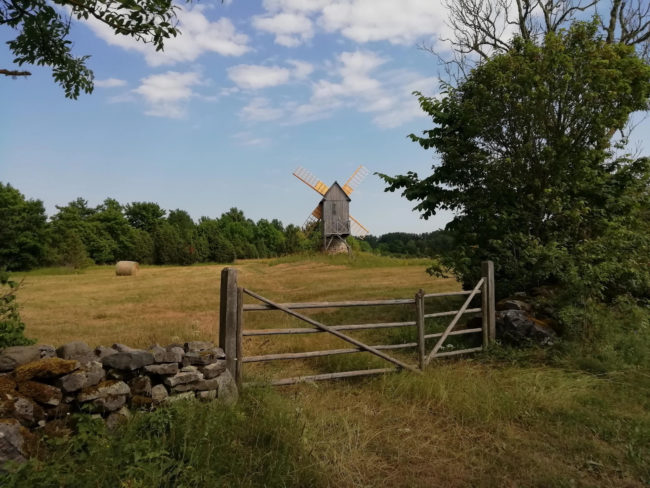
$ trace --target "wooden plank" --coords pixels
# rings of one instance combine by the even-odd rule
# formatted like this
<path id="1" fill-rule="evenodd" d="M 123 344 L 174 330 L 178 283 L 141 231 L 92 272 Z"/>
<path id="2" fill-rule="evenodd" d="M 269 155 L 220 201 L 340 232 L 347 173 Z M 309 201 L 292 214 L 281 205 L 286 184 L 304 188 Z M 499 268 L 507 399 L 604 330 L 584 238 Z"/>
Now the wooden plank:
<path id="1" fill-rule="evenodd" d="M 311 381 L 329 380 L 330 379 L 345 378 L 372 375 L 398 371 L 396 368 L 382 368 L 380 369 L 362 370 L 337 373 L 303 376 L 273 380 L 271 381 L 271 385 L 278 386 L 290 385 L 302 382 Z"/>
<path id="2" fill-rule="evenodd" d="M 421 288 L 415 295 L 416 320 L 418 336 L 418 357 L 420 370 L 423 370 L 425 366 L 426 354 L 425 347 L 426 343 L 425 338 L 425 325 L 424 302 L 424 292 Z"/>
<path id="3" fill-rule="evenodd" d="M 432 357 L 437 358 L 453 356 L 462 354 L 466 354 L 481 351 L 484 349 L 481 347 L 475 347 L 475 348 L 453 351 L 438 353 Z"/>
<path id="4" fill-rule="evenodd" d="M 344 348 L 342 349 L 325 350 L 288 353 L 281 353 L 264 355 L 252 356 L 242 358 L 243 363 L 263 362 L 277 360 L 283 360 L 302 359 L 334 355 L 347 354 L 354 353 L 367 352 L 360 348 Z M 402 344 L 382 345 L 374 345 L 373 347 L 378 350 L 389 350 L 416 347 L 418 343 L 406 343 Z"/>
<path id="5" fill-rule="evenodd" d="M 235 378 L 236 375 L 236 350 L 237 336 L 236 332 L 237 324 L 237 272 L 236 268 L 224 267 L 221 273 L 220 304 L 219 345 L 224 351 L 226 355 L 226 367 Z"/>
<path id="6" fill-rule="evenodd" d="M 290 334 L 298 334 L 321 333 L 326 332 L 322 330 L 309 328 L 289 328 L 285 329 L 275 329 L 243 330 L 243 336 L 250 336 L 275 335 Z M 371 324 L 356 324 L 332 326 L 329 327 L 334 330 L 354 330 L 375 329 L 395 327 L 404 327 L 417 325 L 415 322 L 392 322 L 394 323 Z"/>
<path id="7" fill-rule="evenodd" d="M 421 373 L 417 369 L 382 352 L 357 340 L 331 328 L 311 318 L 289 309 L 280 304 L 276 304 L 268 299 L 244 288 L 244 292 L 261 301 L 277 308 L 318 328 L 328 332 L 337 337 L 343 340 L 361 348 L 396 365 L 414 372 Z"/>
<path id="8" fill-rule="evenodd" d="M 339 308 L 361 306 L 399 305 L 407 305 L 415 303 L 413 299 L 390 299 L 386 300 L 360 301 L 321 302 L 311 302 L 291 303 L 277 304 L 284 308 L 294 310 L 303 309 L 326 308 Z M 265 304 L 244 304 L 244 311 L 255 311 L 274 310 L 278 308 Z"/>
<path id="9" fill-rule="evenodd" d="M 481 316 L 482 320 L 482 330 L 483 334 L 482 337 L 483 349 L 487 349 L 489 345 L 489 303 L 488 305 L 489 294 L 487 289 L 488 283 L 488 275 L 489 273 L 487 267 L 488 267 L 487 262 L 482 262 L 481 268 L 482 274 L 484 281 L 482 288 L 481 305 L 482 312 Z"/>
<path id="10" fill-rule="evenodd" d="M 473 333 L 482 332 L 483 328 L 475 328 L 471 329 L 464 329 L 456 331 L 452 331 L 447 335 L 451 336 L 468 334 Z M 445 333 L 443 332 L 439 333 L 437 333 L 425 335 L 425 339 L 430 339 L 440 337 Z"/>
<path id="11" fill-rule="evenodd" d="M 467 291 L 463 290 L 465 291 L 449 292 L 445 292 L 426 294 L 425 293 L 424 298 L 440 297 L 455 296 L 460 296 L 467 295 L 471 294 L 471 291 Z"/>
<path id="12" fill-rule="evenodd" d="M 489 342 L 493 344 L 496 340 L 496 315 L 495 292 L 494 265 L 493 261 L 486 261 L 487 283 L 488 301 L 487 299 L 488 313 L 488 328 Z"/>
<path id="13" fill-rule="evenodd" d="M 243 288 L 239 287 L 237 289 L 237 318 L 236 325 L 237 323 L 236 332 L 236 355 L 235 372 L 236 370 L 235 380 L 238 386 L 241 386 L 241 382 L 243 374 L 243 364 L 242 360 L 243 356 L 242 340 L 243 320 Z"/>
<path id="14" fill-rule="evenodd" d="M 432 358 L 438 351 L 448 336 L 452 331 L 454 327 L 465 311 L 468 307 L 471 301 L 483 284 L 484 280 L 485 279 L 481 278 L 470 294 L 461 308 L 453 319 L 436 344 L 430 353 L 426 360 L 426 364 L 428 364 Z"/>
<path id="15" fill-rule="evenodd" d="M 455 310 L 453 311 L 443 312 L 439 312 L 430 314 L 426 314 L 425 313 L 424 318 L 435 318 L 448 316 L 452 316 L 456 315 L 459 311 L 460 310 Z M 463 312 L 463 314 L 465 314 L 476 313 L 481 312 L 482 308 L 471 308 L 473 309 L 468 309 Z"/>

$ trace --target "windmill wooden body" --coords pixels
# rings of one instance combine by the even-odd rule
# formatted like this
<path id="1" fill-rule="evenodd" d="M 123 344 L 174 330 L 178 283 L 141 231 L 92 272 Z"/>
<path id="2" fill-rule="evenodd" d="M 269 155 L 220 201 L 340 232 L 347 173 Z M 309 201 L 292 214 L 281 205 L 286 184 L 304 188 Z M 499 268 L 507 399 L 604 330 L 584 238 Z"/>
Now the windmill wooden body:
<path id="1" fill-rule="evenodd" d="M 350 195 L 367 175 L 369 171 L 363 166 L 359 166 L 342 187 L 336 181 L 329 187 L 304 168 L 300 167 L 292 174 L 317 192 L 323 197 L 306 221 L 304 227 L 308 230 L 317 221 L 322 221 L 321 230 L 322 234 L 323 250 L 330 253 L 343 252 L 349 252 L 349 248 L 345 240 L 347 236 L 352 235 L 362 238 L 369 234 L 368 230 L 353 217 L 349 213 Z"/>

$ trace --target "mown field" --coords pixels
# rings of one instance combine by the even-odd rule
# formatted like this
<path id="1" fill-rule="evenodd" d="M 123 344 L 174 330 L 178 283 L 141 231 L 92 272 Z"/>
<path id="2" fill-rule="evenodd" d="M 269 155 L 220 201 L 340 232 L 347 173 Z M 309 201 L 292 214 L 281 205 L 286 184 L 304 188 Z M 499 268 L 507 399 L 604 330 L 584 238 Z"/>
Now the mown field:
<path id="1" fill-rule="evenodd" d="M 558 352 L 538 350 L 521 352 L 500 348 L 470 358 L 434 362 L 424 375 L 401 373 L 365 379 L 318 383 L 245 392 L 241 404 L 230 411 L 213 414 L 231 427 L 215 450 L 243 453 L 250 458 L 242 465 L 221 458 L 193 463 L 195 477 L 182 482 L 154 456 L 139 456 L 138 470 L 130 470 L 133 454 L 120 451 L 83 450 L 92 467 L 75 465 L 69 480 L 84 480 L 83 469 L 92 474 L 95 486 L 110 486 L 116 475 L 109 459 L 124 456 L 121 486 L 373 486 L 428 487 L 437 486 L 552 487 L 595 486 L 640 487 L 650 484 L 650 370 L 634 367 L 594 374 L 575 367 Z M 55 345 L 81 339 L 92 345 L 119 342 L 137 346 L 195 339 L 217 340 L 220 265 L 188 267 L 145 267 L 137 277 L 115 277 L 111 267 L 90 268 L 78 274 L 57 270 L 41 270 L 25 274 L 19 298 L 27 335 Z M 460 289 L 453 279 L 433 279 L 425 273 L 426 261 L 406 261 L 361 255 L 351 262 L 343 257 L 290 258 L 237 263 L 242 285 L 280 302 L 412 297 L 419 288 L 432 292 Z M 282 375 L 375 367 L 382 364 L 362 353 L 245 369 L 246 380 Z M 244 344 L 246 355 L 344 347 L 344 343 L 315 334 L 301 336 L 248 339 Z M 171 428 L 160 434 L 155 445 L 170 445 L 163 462 L 187 463 L 218 427 L 205 420 L 205 432 L 180 435 Z M 403 307 L 326 311 L 312 314 L 329 324 L 408 320 L 413 311 Z M 247 314 L 246 328 L 296 327 L 301 325 L 277 312 Z M 409 341 L 409 331 L 357 334 L 375 343 Z M 219 463 L 230 468 L 230 476 L 214 472 Z M 445 310 L 457 305 L 449 301 L 430 305 Z M 406 351 L 399 357 L 414 362 L 414 355 Z M 442 323 L 430 323 L 431 330 L 441 327 Z"/>

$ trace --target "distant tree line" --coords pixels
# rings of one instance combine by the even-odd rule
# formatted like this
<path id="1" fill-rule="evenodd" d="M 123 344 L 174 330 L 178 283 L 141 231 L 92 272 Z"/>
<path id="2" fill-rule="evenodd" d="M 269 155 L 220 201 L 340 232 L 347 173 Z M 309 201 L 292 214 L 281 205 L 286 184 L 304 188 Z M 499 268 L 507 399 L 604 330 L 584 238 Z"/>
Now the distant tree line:
<path id="1" fill-rule="evenodd" d="M 317 228 L 307 234 L 293 224 L 285 226 L 278 220 L 261 219 L 256 222 L 246 217 L 240 209 L 232 208 L 217 218 L 201 217 L 196 223 L 186 211 L 178 209 L 169 211 L 152 202 L 134 202 L 123 205 L 110 197 L 96 207 L 89 206 L 86 200 L 79 198 L 63 206 L 56 206 L 57 212 L 48 219 L 43 204 L 40 200 L 27 199 L 21 192 L 10 185 L 0 182 L 0 268 L 9 271 L 24 270 L 44 266 L 66 266 L 78 268 L 93 264 L 107 264 L 122 260 L 134 260 L 144 264 L 161 264 L 188 265 L 200 262 L 230 263 L 237 259 L 266 258 L 314 250 L 320 245 L 320 234 Z M 354 249 L 390 255 L 422 257 L 435 255 L 442 248 L 451 244 L 447 235 L 439 231 L 426 234 L 391 233 L 379 237 L 369 236 L 362 242 L 352 242 Z"/>

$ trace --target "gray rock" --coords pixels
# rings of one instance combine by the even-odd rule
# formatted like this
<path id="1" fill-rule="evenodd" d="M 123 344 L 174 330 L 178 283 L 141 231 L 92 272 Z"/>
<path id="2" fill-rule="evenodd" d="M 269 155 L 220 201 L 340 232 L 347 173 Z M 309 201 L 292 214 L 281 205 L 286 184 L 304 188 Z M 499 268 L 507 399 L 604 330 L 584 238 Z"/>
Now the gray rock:
<path id="1" fill-rule="evenodd" d="M 532 306 L 528 303 L 521 300 L 513 299 L 504 299 L 499 301 L 496 305 L 496 311 L 517 310 L 522 311 L 530 313 L 532 310 Z"/>
<path id="2" fill-rule="evenodd" d="M 127 422 L 131 416 L 130 412 L 127 407 L 122 407 L 119 411 L 111 413 L 105 420 L 108 430 L 112 431 L 116 429 L 120 426 Z"/>
<path id="3" fill-rule="evenodd" d="M 197 382 L 196 385 L 196 391 L 217 390 L 219 387 L 219 382 L 218 378 L 214 378 L 210 379 L 205 379 Z"/>
<path id="4" fill-rule="evenodd" d="M 183 372 L 197 372 L 198 370 L 199 369 L 195 366 L 187 365 L 189 366 L 185 366 L 180 370 Z"/>
<path id="5" fill-rule="evenodd" d="M 137 350 L 126 345 L 118 343 L 114 343 L 112 346 L 113 349 L 119 352 L 130 352 L 135 350 Z"/>
<path id="6" fill-rule="evenodd" d="M 165 363 L 163 364 L 156 364 L 148 365 L 144 368 L 146 372 L 158 375 L 173 375 L 179 372 L 178 363 Z"/>
<path id="7" fill-rule="evenodd" d="M 180 384 L 171 388 L 171 395 L 190 391 L 197 391 L 197 386 L 199 382 L 193 382 L 191 383 Z"/>
<path id="8" fill-rule="evenodd" d="M 126 402 L 126 395 L 109 395 L 109 396 L 98 398 L 92 401 L 92 410 L 96 412 L 104 413 L 111 412 L 118 410 L 124 406 Z"/>
<path id="9" fill-rule="evenodd" d="M 518 310 L 504 310 L 496 313 L 496 330 L 497 338 L 511 344 L 520 346 L 532 343 L 542 345 L 552 345 L 557 339 L 555 332 L 541 321 L 534 319 L 524 311 Z"/>
<path id="10" fill-rule="evenodd" d="M 60 404 L 63 396 L 61 390 L 53 386 L 30 380 L 18 384 L 18 391 L 25 396 L 45 405 L 56 406 Z"/>
<path id="11" fill-rule="evenodd" d="M 168 396 L 165 401 L 166 402 L 173 402 L 185 400 L 194 399 L 196 396 L 194 392 L 193 391 L 189 391 L 189 392 L 180 393 L 176 395 Z"/>
<path id="12" fill-rule="evenodd" d="M 225 372 L 216 378 L 218 383 L 217 394 L 219 401 L 227 405 L 232 405 L 236 403 L 238 399 L 238 388 L 229 370 L 226 370 Z"/>
<path id="13" fill-rule="evenodd" d="M 217 360 L 217 361 L 209 365 L 200 368 L 200 370 L 203 374 L 205 379 L 210 379 L 216 377 L 225 371 L 226 367 L 226 360 Z"/>
<path id="14" fill-rule="evenodd" d="M 54 346 L 50 345 L 41 344 L 36 346 L 39 348 L 40 354 L 40 358 L 42 359 L 56 357 L 56 352 Z"/>
<path id="15" fill-rule="evenodd" d="M 97 359 L 100 361 L 104 358 L 108 356 L 116 354 L 118 351 L 115 350 L 115 349 L 99 345 L 97 348 L 95 348 L 94 352 Z"/>
<path id="16" fill-rule="evenodd" d="M 133 350 L 129 351 L 119 352 L 116 354 L 108 356 L 102 359 L 102 364 L 106 367 L 122 370 L 134 370 L 154 363 L 154 359 L 152 354 L 146 351 L 140 350 Z"/>
<path id="17" fill-rule="evenodd" d="M 95 355 L 88 345 L 85 342 L 77 341 L 64 344 L 56 349 L 56 353 L 59 358 L 76 360 L 83 364 L 90 362 L 95 360 Z"/>
<path id="18" fill-rule="evenodd" d="M 9 371 L 15 369 L 17 366 L 42 359 L 40 346 L 35 345 L 30 346 L 15 346 L 4 348 L 0 354 L 0 371 Z"/>
<path id="19" fill-rule="evenodd" d="M 164 401 L 169 395 L 167 390 L 164 385 L 159 384 L 152 387 L 151 396 L 152 400 L 157 403 Z"/>
<path id="20" fill-rule="evenodd" d="M 193 372 L 180 372 L 176 375 L 165 378 L 164 382 L 167 386 L 174 387 L 178 385 L 198 381 L 203 379 L 203 375 L 198 372 Z"/>
<path id="21" fill-rule="evenodd" d="M 163 357 L 164 359 L 164 354 L 166 353 L 166 349 L 157 344 L 155 344 L 149 348 L 149 352 L 152 354 L 155 363 L 160 363 L 164 362 Z"/>
<path id="22" fill-rule="evenodd" d="M 77 397 L 77 401 L 84 402 L 94 400 L 100 398 L 104 398 L 109 396 L 126 395 L 130 394 L 130 389 L 128 385 L 121 381 L 105 381 L 97 385 L 87 388 L 86 388 L 79 393 Z"/>
<path id="23" fill-rule="evenodd" d="M 30 399 L 25 397 L 17 397 L 14 402 L 12 415 L 26 425 L 33 425 L 45 418 L 45 411 L 40 406 Z"/>
<path id="24" fill-rule="evenodd" d="M 173 362 L 180 363 L 183 359 L 185 352 L 183 347 L 173 346 L 168 346 L 166 349 L 166 354 L 164 355 L 163 362 Z"/>
<path id="25" fill-rule="evenodd" d="M 129 381 L 128 383 L 131 390 L 131 394 L 135 395 L 139 395 L 143 396 L 150 397 L 152 388 L 151 379 L 147 376 L 137 376 Z"/>
<path id="26" fill-rule="evenodd" d="M 55 384 L 67 393 L 73 392 L 85 388 L 96 385 L 105 378 L 105 371 L 102 366 L 102 364 L 96 361 L 92 361 L 81 367 L 81 369 L 60 378 Z"/>
<path id="27" fill-rule="evenodd" d="M 196 394 L 197 398 L 204 400 L 213 400 L 217 398 L 217 390 L 210 390 L 206 391 L 198 391 Z"/>
<path id="28" fill-rule="evenodd" d="M 183 359 L 183 365 L 206 365 L 214 363 L 218 360 L 225 359 L 225 355 L 222 349 L 213 347 L 213 348 L 201 350 L 202 351 L 191 351 L 186 353 Z"/>
<path id="29" fill-rule="evenodd" d="M 106 373 L 103 368 L 102 363 L 97 361 L 94 361 L 85 366 L 84 370 L 87 376 L 87 381 L 85 387 L 93 386 L 105 379 Z"/>
<path id="30" fill-rule="evenodd" d="M 204 341 L 191 341 L 184 344 L 185 352 L 197 352 L 214 348 L 215 347 L 213 343 Z"/>
<path id="31" fill-rule="evenodd" d="M 0 470 L 7 461 L 12 461 L 20 463 L 25 462 L 27 458 L 27 454 L 24 449 L 26 441 L 25 437 L 26 433 L 25 429 L 21 427 L 20 423 L 14 419 L 3 419 L 0 422 Z"/>

